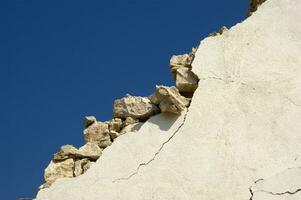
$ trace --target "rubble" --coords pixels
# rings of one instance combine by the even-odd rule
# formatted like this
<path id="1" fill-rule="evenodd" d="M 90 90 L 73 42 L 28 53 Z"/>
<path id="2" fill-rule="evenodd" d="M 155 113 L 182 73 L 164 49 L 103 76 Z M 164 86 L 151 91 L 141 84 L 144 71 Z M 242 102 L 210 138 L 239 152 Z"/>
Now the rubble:
<path id="1" fill-rule="evenodd" d="M 86 142 L 96 143 L 101 148 L 106 148 L 106 147 L 111 145 L 111 142 L 109 134 L 109 127 L 107 123 L 101 122 L 96 122 L 94 123 L 84 130 L 84 138 Z"/>
<path id="2" fill-rule="evenodd" d="M 50 163 L 45 170 L 44 174 L 44 178 L 45 182 L 43 185 L 43 188 L 48 187 L 56 180 L 60 178 L 69 177 L 73 177 L 73 173 L 74 161 L 72 158 L 70 158 L 63 161 L 59 162 L 57 162 L 51 161 Z"/>
<path id="3" fill-rule="evenodd" d="M 113 114 L 114 112 L 114 117 L 125 119 L 125 118 L 130 117 L 143 121 L 147 119 L 151 116 L 160 112 L 157 106 L 151 103 L 149 99 L 145 97 L 126 95 L 124 98 L 115 100 Z"/>
<path id="4" fill-rule="evenodd" d="M 93 116 L 86 116 L 84 122 L 84 128 L 86 128 L 92 124 L 97 121 L 95 117 Z"/>
<path id="5" fill-rule="evenodd" d="M 74 177 L 76 177 L 82 174 L 88 169 L 89 169 L 91 161 L 86 158 L 84 159 L 83 159 L 75 161 L 74 168 Z"/>
<path id="6" fill-rule="evenodd" d="M 45 170 L 44 179 L 44 184 L 39 188 L 41 189 L 49 187 L 56 179 L 67 177 L 76 177 L 86 172 L 89 168 L 102 154 L 102 150 L 110 145 L 120 136 L 126 133 L 138 131 L 143 124 L 143 122 L 152 116 L 162 112 L 179 114 L 190 105 L 190 99 L 185 97 L 191 97 L 198 85 L 198 78 L 191 70 L 191 65 L 197 48 L 193 48 L 191 53 L 181 55 L 173 56 L 170 61 L 170 67 L 177 85 L 170 87 L 159 85 L 161 86 L 156 86 L 156 91 L 148 97 L 135 96 L 127 95 L 120 99 L 115 100 L 113 111 L 114 119 L 104 122 L 100 122 L 93 116 L 86 116 L 84 119 L 84 129 L 83 134 L 86 144 L 77 149 L 77 148 L 71 145 L 63 145 L 58 152 L 54 155 L 52 160 Z"/>
<path id="7" fill-rule="evenodd" d="M 190 69 L 186 68 L 180 68 L 177 70 L 176 77 L 176 86 L 179 91 L 182 92 L 192 93 L 197 89 L 198 85 L 198 79 L 197 77 Z"/>
<path id="8" fill-rule="evenodd" d="M 149 98 L 152 103 L 157 104 L 158 104 L 161 111 L 161 112 L 165 112 L 177 114 L 180 114 L 185 108 L 189 106 L 189 100 L 187 99 L 179 93 L 179 90 L 175 87 L 174 86 L 170 87 L 159 85 L 160 86 L 156 86 L 156 92 L 152 95 Z"/>
<path id="9" fill-rule="evenodd" d="M 195 56 L 195 51 L 196 53 L 197 48 L 192 48 L 192 51 L 189 53 L 188 53 L 181 55 L 175 55 L 171 57 L 170 62 L 170 69 L 173 76 L 174 80 L 176 80 L 176 73 L 179 68 L 187 68 L 191 69 L 192 67 L 191 65 L 193 60 Z"/>

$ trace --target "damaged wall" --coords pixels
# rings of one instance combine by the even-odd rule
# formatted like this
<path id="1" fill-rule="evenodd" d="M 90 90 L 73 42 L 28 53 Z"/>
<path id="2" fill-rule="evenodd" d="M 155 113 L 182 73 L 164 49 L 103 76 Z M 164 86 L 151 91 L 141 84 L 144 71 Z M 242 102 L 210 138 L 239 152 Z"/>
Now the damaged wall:
<path id="1" fill-rule="evenodd" d="M 192 70 L 199 78 L 198 86 L 188 109 L 184 108 L 180 115 L 162 113 L 154 116 L 145 122 L 137 132 L 122 135 L 115 140 L 114 144 L 102 150 L 102 155 L 86 173 L 76 178 L 60 178 L 48 188 L 42 189 L 36 197 L 41 200 L 78 199 L 164 199 L 168 199 L 249 200 L 284 199 L 294 199 L 299 196 L 300 182 L 301 122 L 301 58 L 301 28 L 298 21 L 301 17 L 301 2 L 297 0 L 268 0 L 261 8 L 245 21 L 214 37 L 209 37 L 202 41 L 195 55 L 192 65 Z M 283 180 L 287 180 L 291 185 L 283 184 Z M 262 191 L 281 194 L 273 195 Z"/>

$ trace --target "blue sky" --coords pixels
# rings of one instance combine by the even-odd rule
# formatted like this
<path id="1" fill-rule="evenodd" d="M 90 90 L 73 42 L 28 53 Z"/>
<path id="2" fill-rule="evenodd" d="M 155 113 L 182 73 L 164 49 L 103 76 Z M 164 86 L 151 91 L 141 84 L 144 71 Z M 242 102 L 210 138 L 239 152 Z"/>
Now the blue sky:
<path id="1" fill-rule="evenodd" d="M 217 30 L 224 25 L 231 26 L 243 20 L 246 15 L 249 0 L 222 0 L 212 1 L 190 0 L 183 1 L 173 0 L 99 0 L 83 1 L 75 0 L 69 1 L 5 0 L 0 2 L 0 87 L 1 91 L 0 106 L 1 135 L 0 148 L 2 155 L 0 169 L 1 176 L 0 189 L 1 199 L 15 199 L 19 197 L 34 197 L 37 189 L 43 179 L 43 171 L 51 159 L 53 154 L 64 144 L 72 144 L 78 147 L 83 144 L 82 129 L 83 117 L 87 115 L 95 115 L 98 120 L 109 120 L 112 116 L 112 108 L 114 99 L 121 98 L 127 93 L 144 96 L 152 93 L 156 84 L 174 85 L 168 67 L 169 60 L 172 55 L 188 52 L 210 33 Z"/>

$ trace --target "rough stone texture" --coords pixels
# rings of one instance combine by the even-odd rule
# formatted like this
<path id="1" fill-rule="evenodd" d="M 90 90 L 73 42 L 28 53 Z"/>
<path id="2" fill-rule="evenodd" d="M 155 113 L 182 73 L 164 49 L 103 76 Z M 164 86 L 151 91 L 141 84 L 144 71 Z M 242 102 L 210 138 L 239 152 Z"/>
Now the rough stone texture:
<path id="1" fill-rule="evenodd" d="M 127 96 L 121 99 L 119 99 L 115 100 L 114 105 L 114 109 L 113 114 L 114 112 L 114 117 L 121 118 L 126 119 L 124 118 L 131 117 L 137 119 L 145 120 L 149 118 L 151 116 L 159 112 L 159 111 L 158 107 L 151 103 L 149 99 L 146 97 L 135 96 L 127 95 Z"/>
<path id="2" fill-rule="evenodd" d="M 107 123 L 101 122 L 96 122 L 94 123 L 84 130 L 84 138 L 86 142 L 97 143 L 100 148 L 104 148 L 112 144 L 111 143 L 109 132 L 109 127 Z"/>
<path id="3" fill-rule="evenodd" d="M 76 155 L 78 150 L 73 146 L 71 145 L 63 145 L 60 149 L 60 151 L 58 153 L 54 154 L 54 156 L 53 160 L 58 161 L 64 160 L 68 158 L 73 157 Z"/>
<path id="4" fill-rule="evenodd" d="M 86 159 L 83 159 L 75 161 L 74 168 L 74 177 L 76 177 L 82 175 L 87 169 L 87 167 L 85 167 L 86 165 L 90 166 L 90 162 L 89 160 L 85 158 Z"/>
<path id="5" fill-rule="evenodd" d="M 74 162 L 72 158 L 59 162 L 57 162 L 51 161 L 50 163 L 45 170 L 44 176 L 44 180 L 45 182 L 43 185 L 44 188 L 48 187 L 57 179 L 59 179 L 65 177 L 73 177 L 73 172 Z"/>
<path id="6" fill-rule="evenodd" d="M 150 101 L 154 104 L 159 104 L 159 105 L 161 112 L 165 112 L 177 114 L 181 113 L 189 104 L 189 100 L 180 94 L 177 88 L 173 86 L 171 87 L 164 86 L 160 85 L 161 86 L 156 86 L 156 91 L 153 95 L 149 96 Z"/>
<path id="7" fill-rule="evenodd" d="M 247 16 L 251 16 L 258 8 L 261 4 L 265 2 L 267 0 L 249 0 L 250 2 L 249 8 Z"/>
<path id="8" fill-rule="evenodd" d="M 127 117 L 123 123 L 122 126 L 125 127 L 131 124 L 133 124 L 138 122 L 140 121 L 131 117 Z"/>
<path id="9" fill-rule="evenodd" d="M 101 154 L 102 150 L 99 146 L 95 143 L 88 142 L 83 146 L 78 149 L 74 147 L 71 145 L 64 145 L 61 147 L 59 152 L 55 154 L 53 160 L 56 161 L 60 161 L 64 160 L 68 158 L 75 158 L 73 159 L 80 158 L 88 158 L 92 160 L 94 160 L 98 159 Z"/>
<path id="10" fill-rule="evenodd" d="M 119 118 L 115 118 L 108 122 L 110 132 L 111 131 L 119 132 L 121 130 L 123 123 L 121 119 Z"/>
<path id="11" fill-rule="evenodd" d="M 75 157 L 80 158 L 87 158 L 91 160 L 95 160 L 99 158 L 100 157 L 102 153 L 102 149 L 97 145 L 99 144 L 88 142 L 83 146 L 79 148 L 75 155 Z"/>
<path id="12" fill-rule="evenodd" d="M 170 69 L 173 75 L 173 77 L 176 81 L 176 78 L 177 70 L 181 68 L 186 68 L 191 69 L 191 65 L 194 58 L 195 53 L 197 49 L 196 48 L 192 48 L 192 52 L 191 52 L 187 54 L 179 55 L 175 55 L 171 57 L 170 62 Z"/>
<path id="13" fill-rule="evenodd" d="M 192 93 L 197 89 L 198 85 L 198 79 L 196 75 L 189 69 L 187 68 L 179 68 L 176 72 L 176 85 L 177 89 L 181 92 L 185 92 Z"/>
<path id="14" fill-rule="evenodd" d="M 37 200 L 63 200 L 67 199 L 80 200 L 108 199 L 112 200 L 125 199 L 149 200 L 153 199 L 176 200 L 197 200 L 201 199 L 212 200 L 248 200 L 252 197 L 249 188 L 259 179 L 267 180 L 289 169 L 301 167 L 300 153 L 301 149 L 301 56 L 301 27 L 298 22 L 301 17 L 301 0 L 268 0 L 251 17 L 219 36 L 207 38 L 201 42 L 192 65 L 193 72 L 199 76 L 199 86 L 195 93 L 188 112 L 184 112 L 174 120 L 164 115 L 160 114 L 148 120 L 136 134 L 126 134 L 117 138 L 113 145 L 103 151 L 103 155 L 85 174 L 73 179 L 59 179 L 50 188 L 41 190 L 37 195 Z M 274 192 L 289 190 L 293 193 L 300 187 L 300 179 L 283 179 L 294 174 L 272 179 L 273 184 L 264 188 Z M 296 200 L 293 195 L 269 195 L 263 200 L 278 200 L 285 196 L 285 200 Z M 295 195 L 300 195 L 298 191 Z"/>
<path id="15" fill-rule="evenodd" d="M 97 121 L 95 117 L 93 116 L 86 116 L 84 120 L 84 128 L 86 128 Z"/>

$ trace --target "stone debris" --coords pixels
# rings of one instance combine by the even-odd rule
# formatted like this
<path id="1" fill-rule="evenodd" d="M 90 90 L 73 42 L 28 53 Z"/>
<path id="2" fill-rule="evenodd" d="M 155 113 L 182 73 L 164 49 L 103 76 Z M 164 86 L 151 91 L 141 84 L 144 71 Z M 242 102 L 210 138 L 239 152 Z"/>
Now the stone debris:
<path id="1" fill-rule="evenodd" d="M 60 178 L 69 177 L 73 177 L 74 160 L 71 158 L 65 160 L 64 161 L 58 162 L 51 161 L 50 163 L 45 170 L 44 174 L 44 178 L 45 182 L 43 185 L 43 188 L 49 187 L 54 181 Z"/>
<path id="2" fill-rule="evenodd" d="M 134 124 L 140 121 L 131 117 L 127 117 L 124 122 L 123 121 L 122 127 L 125 127 L 131 124 Z"/>
<path id="3" fill-rule="evenodd" d="M 86 116 L 84 122 L 84 128 L 86 128 L 95 122 L 96 122 L 96 118 L 93 116 Z"/>
<path id="4" fill-rule="evenodd" d="M 197 48 L 192 48 L 192 51 L 189 53 L 188 53 L 181 55 L 175 55 L 171 57 L 170 62 L 170 69 L 172 73 L 174 80 L 176 80 L 176 73 L 179 68 L 183 68 L 182 67 L 191 69 L 193 67 L 191 66 L 193 59 L 194 59 Z"/>
<path id="5" fill-rule="evenodd" d="M 86 158 L 84 159 L 83 159 L 75 161 L 74 168 L 74 175 L 72 176 L 76 177 L 79 176 L 85 172 L 90 166 L 91 161 Z"/>
<path id="6" fill-rule="evenodd" d="M 178 69 L 176 75 L 176 86 L 180 92 L 183 92 L 192 93 L 197 89 L 198 85 L 198 79 L 196 75 L 188 68 L 184 68 L 184 67 Z"/>
<path id="7" fill-rule="evenodd" d="M 123 123 L 122 119 L 118 118 L 115 118 L 111 120 L 112 121 L 107 122 L 109 126 L 109 130 L 110 132 L 113 131 L 119 132 L 121 129 L 123 125 Z"/>
<path id="8" fill-rule="evenodd" d="M 80 147 L 75 156 L 75 157 L 80 158 L 87 158 L 91 160 L 96 160 L 100 157 L 102 153 L 102 150 L 97 144 L 89 142 L 84 145 L 85 146 Z"/>
<path id="9" fill-rule="evenodd" d="M 192 97 L 192 96 L 198 85 L 198 78 L 191 70 L 191 65 L 197 48 L 193 48 L 191 53 L 181 55 L 173 56 L 170 61 L 170 68 L 176 82 L 176 86 L 169 87 L 160 85 L 161 86 L 156 86 L 156 91 L 148 97 L 135 96 L 127 95 L 120 99 L 115 100 L 113 111 L 114 118 L 110 121 L 102 122 L 98 121 L 94 116 L 86 116 L 84 119 L 84 129 L 83 134 L 86 144 L 77 149 L 77 148 L 71 145 L 63 145 L 58 152 L 54 155 L 52 160 L 45 170 L 44 177 L 44 184 L 39 189 L 47 188 L 57 179 L 65 177 L 76 177 L 86 172 L 90 167 L 102 154 L 102 150 L 109 146 L 120 136 L 126 133 L 132 132 L 137 132 L 143 124 L 143 122 L 152 116 L 162 112 L 179 114 L 190 105 L 190 99 L 185 97 Z"/>
<path id="10" fill-rule="evenodd" d="M 101 122 L 96 122 L 94 123 L 84 130 L 84 138 L 86 142 L 96 143 L 101 148 L 106 148 L 106 147 L 111 145 L 111 141 L 109 133 L 109 126 L 107 123 Z"/>
<path id="11" fill-rule="evenodd" d="M 166 112 L 170 113 L 179 114 L 187 107 L 188 107 L 190 103 L 188 99 L 180 94 L 178 89 L 174 86 L 170 87 L 159 85 L 160 86 L 156 86 L 156 91 L 153 95 L 149 96 L 150 101 L 154 104 L 158 104 L 161 111 L 162 112 Z"/>
<path id="12" fill-rule="evenodd" d="M 124 98 L 115 100 L 113 114 L 114 112 L 114 117 L 125 119 L 125 118 L 130 117 L 144 121 L 148 119 L 151 116 L 160 112 L 157 106 L 151 103 L 149 99 L 145 97 L 126 95 Z"/>
<path id="13" fill-rule="evenodd" d="M 174 80 L 176 80 L 176 86 L 180 92 L 187 93 L 188 96 L 194 92 L 198 86 L 198 77 L 191 71 L 192 67 L 192 64 L 197 48 L 192 48 L 191 52 L 187 54 L 179 55 L 172 56 L 171 60 L 170 61 L 170 69 L 173 76 Z"/>
<path id="14" fill-rule="evenodd" d="M 78 150 L 73 146 L 71 145 L 63 145 L 60 149 L 60 151 L 58 153 L 54 154 L 54 156 L 53 160 L 56 161 L 60 161 L 65 160 L 69 158 L 71 158 L 75 156 Z"/>

